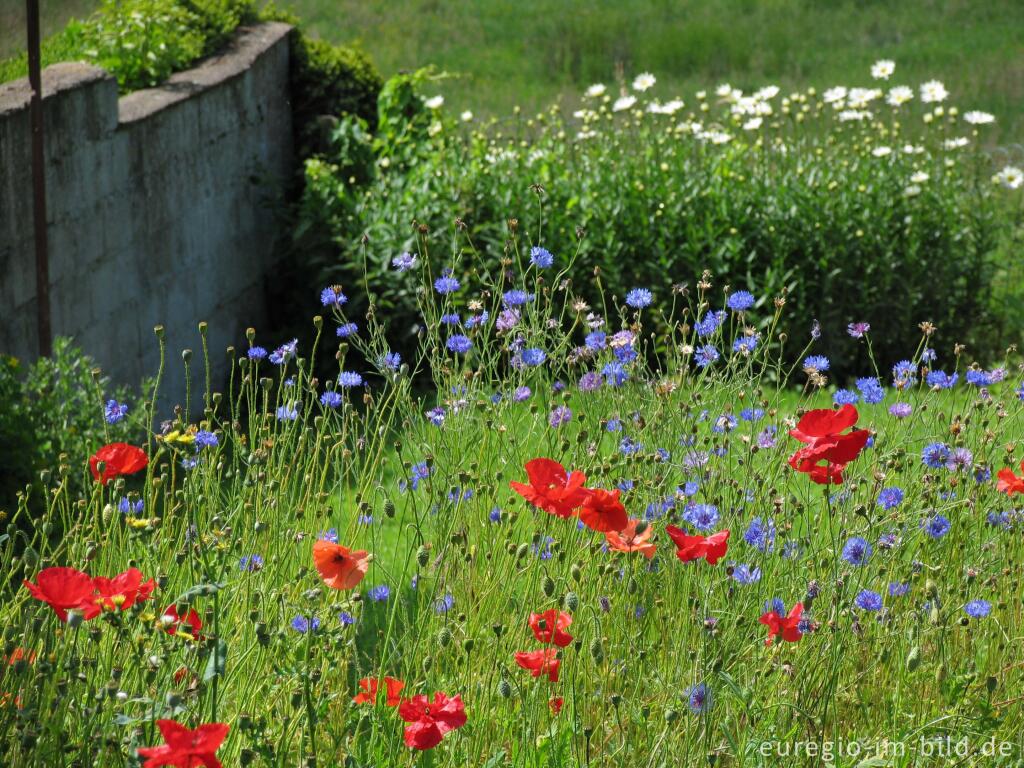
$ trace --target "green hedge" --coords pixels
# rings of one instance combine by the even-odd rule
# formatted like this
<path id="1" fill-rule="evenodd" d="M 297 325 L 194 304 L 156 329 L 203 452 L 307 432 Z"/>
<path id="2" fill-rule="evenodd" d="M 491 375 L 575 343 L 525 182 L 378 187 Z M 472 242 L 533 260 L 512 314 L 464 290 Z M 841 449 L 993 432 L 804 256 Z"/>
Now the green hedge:
<path id="1" fill-rule="evenodd" d="M 510 219 L 518 219 L 518 239 L 526 245 L 560 243 L 559 264 L 574 263 L 566 275 L 595 303 L 600 297 L 593 275 L 621 295 L 636 285 L 651 288 L 665 307 L 673 301 L 672 286 L 706 270 L 729 277 L 733 290 L 749 289 L 766 302 L 785 293 L 796 317 L 816 318 L 826 330 L 839 375 L 864 370 L 863 350 L 843 331 L 849 322 L 870 321 L 879 360 L 888 364 L 913 355 L 922 320 L 937 324 L 939 344 L 969 343 L 976 355 L 994 354 L 1007 337 L 1006 314 L 1020 292 L 1008 297 L 1002 274 L 1008 264 L 1015 206 L 1019 211 L 1021 192 L 1002 188 L 991 177 L 1001 168 L 979 149 L 986 125 L 967 123 L 955 108 L 916 103 L 893 108 L 876 96 L 865 109 L 845 109 L 812 90 L 763 100 L 772 110 L 757 120 L 734 110 L 769 108 L 705 93 L 672 114 L 646 111 L 656 100 L 645 92 L 631 108 L 615 110 L 613 96 L 591 99 L 575 116 L 556 108 L 531 118 L 520 115 L 484 124 L 426 105 L 440 85 L 423 72 L 394 79 L 382 91 L 378 136 L 353 143 L 353 131 L 338 127 L 334 154 L 308 161 L 300 233 L 306 258 L 320 268 L 320 284 L 360 285 L 364 258 L 377 291 L 377 308 L 399 332 L 420 323 L 409 281 L 391 271 L 390 260 L 401 251 L 421 251 L 420 230 L 428 230 L 433 269 L 459 268 L 459 238 L 469 238 L 496 263 L 507 253 Z M 809 328 L 789 328 L 794 355 L 808 338 Z"/>

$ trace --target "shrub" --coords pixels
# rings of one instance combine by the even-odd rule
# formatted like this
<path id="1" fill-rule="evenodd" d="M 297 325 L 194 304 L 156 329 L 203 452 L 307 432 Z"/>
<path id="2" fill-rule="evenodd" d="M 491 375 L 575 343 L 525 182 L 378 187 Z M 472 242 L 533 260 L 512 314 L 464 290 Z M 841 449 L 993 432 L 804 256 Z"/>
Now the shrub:
<path id="1" fill-rule="evenodd" d="M 384 274 L 396 253 L 415 249 L 418 230 L 449 231 L 456 220 L 494 264 L 502 258 L 507 219 L 517 219 L 521 236 L 532 244 L 578 236 L 572 278 L 600 271 L 607 283 L 623 287 L 660 285 L 706 269 L 733 276 L 733 289 L 757 287 L 763 295 L 786 293 L 797 314 L 836 328 L 867 317 L 880 329 L 878 357 L 887 365 L 913 352 L 917 323 L 931 320 L 947 339 L 978 344 L 983 355 L 998 343 L 993 330 L 1003 309 L 992 301 L 993 258 L 1007 230 L 1006 206 L 989 181 L 995 168 L 974 148 L 985 125 L 967 124 L 955 109 L 923 105 L 888 106 L 881 91 L 865 89 L 826 99 L 812 89 L 784 97 L 767 88 L 750 97 L 728 88 L 719 97 L 699 95 L 692 110 L 640 94 L 635 105 L 598 96 L 570 117 L 556 107 L 531 119 L 468 123 L 424 107 L 423 94 L 430 76 L 421 73 L 392 80 L 382 92 L 375 175 L 366 189 L 356 189 L 346 174 L 344 157 L 306 163 L 306 231 L 327 227 L 314 241 L 334 244 L 309 256 L 323 265 L 321 283 L 354 283 L 365 260 L 372 275 Z M 393 278 L 378 290 L 378 303 L 398 325 L 419 323 L 408 282 Z M 841 333 L 828 341 L 849 372 L 864 362 L 852 340 Z M 431 255 L 434 271 L 450 263 L 452 254 L 441 248 Z"/>
<path id="2" fill-rule="evenodd" d="M 0 483 L 0 509 L 12 516 L 18 505 L 17 496 L 30 485 L 34 494 L 39 490 L 37 472 L 66 464 L 68 471 L 65 480 L 70 494 L 82 494 L 84 490 L 88 457 L 104 443 L 138 438 L 144 433 L 145 405 L 141 398 L 130 396 L 126 387 L 112 387 L 108 379 L 100 374 L 93 361 L 65 338 L 57 338 L 51 358 L 42 358 L 24 370 L 15 358 L 0 357 L 0 435 L 0 464 L 4 469 Z M 114 425 L 103 419 L 104 405 L 109 398 L 128 406 L 128 416 Z M 42 508 L 41 497 L 30 500 L 30 511 L 37 514 Z"/>

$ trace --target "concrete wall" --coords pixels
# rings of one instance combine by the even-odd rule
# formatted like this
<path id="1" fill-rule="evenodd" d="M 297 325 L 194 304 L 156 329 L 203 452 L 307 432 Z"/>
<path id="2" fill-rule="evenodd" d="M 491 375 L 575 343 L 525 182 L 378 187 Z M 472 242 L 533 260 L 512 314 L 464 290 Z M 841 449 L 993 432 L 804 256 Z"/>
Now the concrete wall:
<path id="1" fill-rule="evenodd" d="M 134 384 L 157 371 L 159 357 L 154 325 L 165 325 L 169 359 L 165 406 L 183 398 L 182 348 L 192 348 L 201 370 L 198 321 L 207 320 L 214 375 L 222 378 L 228 367 L 224 351 L 228 344 L 244 345 L 244 328 L 259 325 L 265 316 L 263 278 L 268 274 L 276 225 L 267 203 L 292 169 L 291 113 L 288 98 L 288 25 L 266 24 L 240 30 L 229 50 L 169 79 L 164 85 L 118 98 L 115 80 L 101 68 L 79 63 L 56 64 L 43 71 L 52 324 L 54 335 L 70 335 L 117 382 Z M 0 87 L 0 352 L 34 360 L 37 348 L 28 82 L 24 79 Z"/>

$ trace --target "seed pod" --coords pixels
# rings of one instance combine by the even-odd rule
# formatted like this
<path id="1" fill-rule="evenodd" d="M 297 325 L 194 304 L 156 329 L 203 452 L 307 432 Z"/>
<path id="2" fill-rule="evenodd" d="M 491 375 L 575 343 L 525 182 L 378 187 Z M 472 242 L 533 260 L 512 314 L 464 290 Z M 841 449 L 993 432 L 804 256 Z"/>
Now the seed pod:
<path id="1" fill-rule="evenodd" d="M 549 576 L 545 576 L 542 581 L 542 591 L 546 597 L 551 597 L 555 590 L 555 584 L 553 580 Z"/>

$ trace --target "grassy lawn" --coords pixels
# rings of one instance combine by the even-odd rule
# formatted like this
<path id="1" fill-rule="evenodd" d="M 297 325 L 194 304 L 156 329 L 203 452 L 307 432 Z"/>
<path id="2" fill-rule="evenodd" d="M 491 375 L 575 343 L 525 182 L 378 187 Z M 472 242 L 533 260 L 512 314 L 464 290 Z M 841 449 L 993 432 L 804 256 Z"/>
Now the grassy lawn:
<path id="1" fill-rule="evenodd" d="M 879 58 L 894 58 L 898 67 L 891 83 L 915 85 L 935 77 L 946 84 L 956 105 L 989 111 L 1000 117 L 1000 130 L 989 138 L 999 144 L 1019 143 L 1024 125 L 1024 5 L 1014 0 L 909 0 L 899 3 L 797 0 L 725 0 L 666 2 L 662 0 L 565 0 L 559 3 L 503 0 L 293 0 L 291 5 L 314 34 L 335 42 L 360 42 L 385 74 L 431 64 L 458 76 L 441 87 L 454 109 L 503 114 L 516 105 L 532 111 L 562 96 L 570 97 L 592 82 L 614 83 L 620 70 L 627 78 L 645 70 L 655 74 L 667 90 L 692 99 L 693 91 L 726 82 L 748 91 L 770 82 L 787 87 L 869 84 L 869 66 Z M 22 8 L 0 9 L 0 55 L 8 55 L 22 48 Z M 54 32 L 66 18 L 88 12 L 91 0 L 61 0 L 44 4 L 44 30 Z"/>

